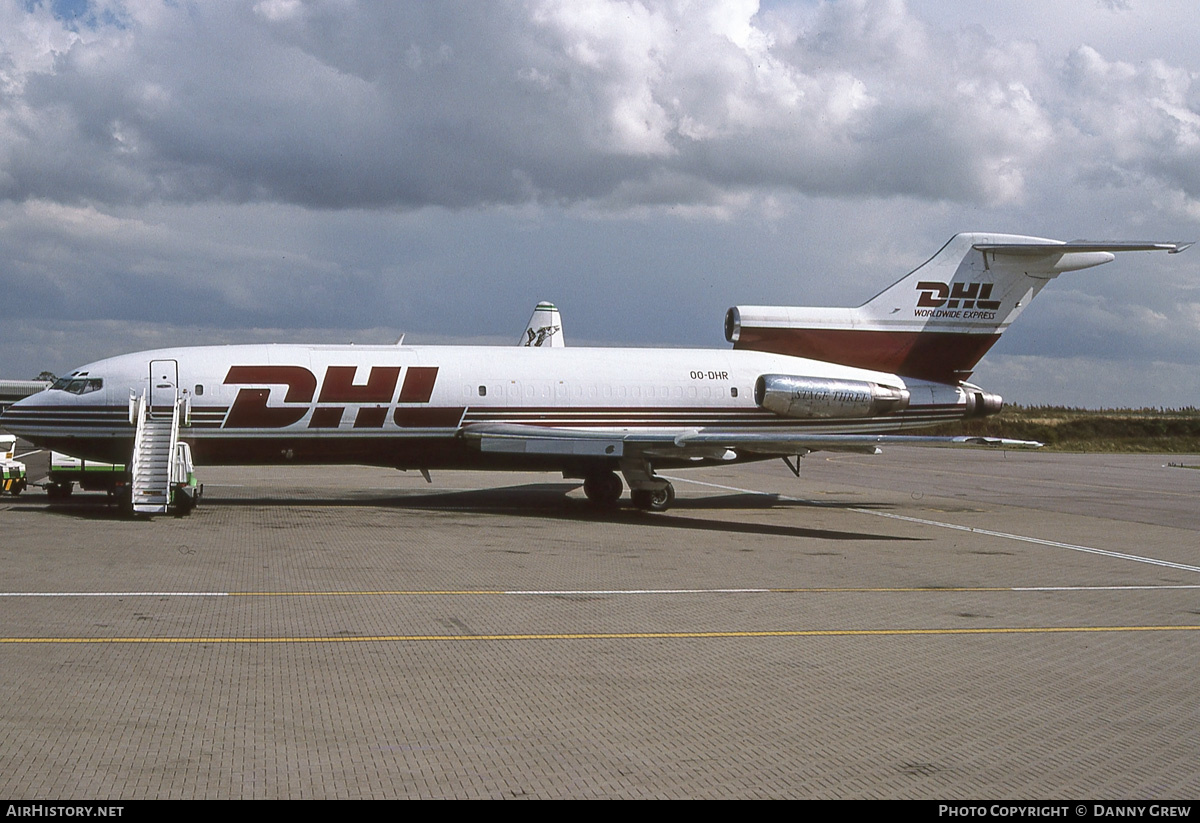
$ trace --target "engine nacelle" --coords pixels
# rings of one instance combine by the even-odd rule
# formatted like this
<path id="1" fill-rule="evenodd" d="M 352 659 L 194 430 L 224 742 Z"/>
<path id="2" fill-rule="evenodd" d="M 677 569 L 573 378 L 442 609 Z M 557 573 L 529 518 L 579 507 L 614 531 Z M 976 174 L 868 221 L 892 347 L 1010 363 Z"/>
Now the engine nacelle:
<path id="1" fill-rule="evenodd" d="M 755 385 L 755 402 L 761 407 L 785 417 L 800 418 L 864 418 L 890 414 L 908 407 L 910 396 L 908 390 L 865 381 L 768 374 L 759 377 Z"/>
<path id="2" fill-rule="evenodd" d="M 976 418 L 989 416 L 998 413 L 1002 408 L 1004 399 L 999 395 L 981 391 L 971 386 L 964 386 L 966 411 L 964 417 L 969 418 Z"/>

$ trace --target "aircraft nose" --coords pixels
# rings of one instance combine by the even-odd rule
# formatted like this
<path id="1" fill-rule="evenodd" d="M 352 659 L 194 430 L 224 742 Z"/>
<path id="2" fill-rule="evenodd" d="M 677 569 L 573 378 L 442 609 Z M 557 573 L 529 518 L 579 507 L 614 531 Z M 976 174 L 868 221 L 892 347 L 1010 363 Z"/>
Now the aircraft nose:
<path id="1" fill-rule="evenodd" d="M 0 415 L 0 428 L 10 433 L 26 439 L 30 439 L 29 435 L 37 425 L 38 407 L 46 405 L 45 400 L 49 392 L 45 390 L 21 399 L 8 406 Z"/>

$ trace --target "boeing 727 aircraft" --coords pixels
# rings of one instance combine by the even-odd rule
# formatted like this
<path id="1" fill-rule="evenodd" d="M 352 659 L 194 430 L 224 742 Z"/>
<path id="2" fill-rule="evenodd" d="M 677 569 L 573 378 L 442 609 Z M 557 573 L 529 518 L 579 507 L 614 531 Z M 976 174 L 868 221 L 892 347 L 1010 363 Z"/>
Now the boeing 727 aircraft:
<path id="1" fill-rule="evenodd" d="M 130 465 L 132 502 L 138 511 L 186 510 L 194 500 L 187 481 L 189 464 L 359 464 L 411 469 L 547 470 L 582 479 L 587 498 L 610 506 L 620 499 L 625 477 L 635 507 L 660 511 L 673 504 L 674 490 L 656 470 L 800 456 L 816 450 L 875 451 L 880 444 L 1036 444 L 987 438 L 942 438 L 909 435 L 920 427 L 993 414 L 1001 408 L 1001 398 L 967 382 L 977 362 L 1044 286 L 1061 273 L 1111 262 L 1115 251 L 1183 251 L 1191 243 L 1057 241 L 1033 237 L 977 233 L 956 235 L 932 258 L 858 308 L 732 307 L 724 327 L 733 350 L 583 348 L 562 346 L 561 320 L 552 304 L 540 305 L 519 347 L 303 345 L 243 345 L 163 349 L 108 358 L 79 368 L 47 390 L 14 404 L 0 419 L 5 428 L 41 446 L 81 458 Z"/>

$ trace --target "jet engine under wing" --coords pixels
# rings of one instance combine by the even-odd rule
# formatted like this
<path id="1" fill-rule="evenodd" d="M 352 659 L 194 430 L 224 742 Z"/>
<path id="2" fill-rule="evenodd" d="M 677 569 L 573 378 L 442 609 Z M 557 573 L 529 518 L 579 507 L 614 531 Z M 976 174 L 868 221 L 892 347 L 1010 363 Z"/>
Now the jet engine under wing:
<path id="1" fill-rule="evenodd" d="M 462 434 L 466 439 L 478 441 L 481 451 L 565 456 L 621 458 L 637 454 L 664 457 L 719 457 L 729 450 L 750 452 L 758 456 L 788 456 L 816 451 L 877 452 L 879 446 L 896 445 L 945 447 L 978 446 L 1013 448 L 1041 448 L 1041 442 L 982 436 L 943 437 L 872 434 L 812 434 L 783 429 L 778 430 L 760 429 L 750 432 L 705 428 L 657 432 L 637 431 L 633 432 L 599 431 L 542 427 L 533 425 L 480 423 L 464 427 Z"/>

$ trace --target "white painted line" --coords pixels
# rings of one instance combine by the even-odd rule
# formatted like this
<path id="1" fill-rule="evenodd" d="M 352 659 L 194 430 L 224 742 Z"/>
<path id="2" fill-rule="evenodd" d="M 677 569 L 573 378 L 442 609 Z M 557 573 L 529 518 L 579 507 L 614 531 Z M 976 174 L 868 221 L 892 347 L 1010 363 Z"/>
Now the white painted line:
<path id="1" fill-rule="evenodd" d="M 863 509 L 848 509 L 856 512 L 932 526 L 986 535 L 1036 544 L 1069 549 L 1075 551 L 1154 565 L 1185 571 L 1200 573 L 1200 567 L 1136 555 L 1073 544 L 961 525 Z"/>
<path id="2" fill-rule="evenodd" d="M 845 507 L 845 511 L 910 522 L 918 524 L 974 533 L 1023 542 L 1054 547 L 1185 571 L 1200 573 L 1200 566 L 1190 565 L 1143 556 L 1124 553 L 1067 543 L 932 520 L 907 516 L 861 508 Z M 687 479 L 674 476 L 659 475 L 672 481 L 690 483 L 743 493 L 775 497 L 782 500 L 825 506 L 830 505 L 820 501 Z"/>
<path id="3" fill-rule="evenodd" d="M 677 482 L 682 482 L 736 492 L 775 497 L 795 502 L 810 503 L 816 505 L 824 505 L 819 501 L 795 497 L 769 492 L 742 488 L 674 476 L 659 474 L 659 477 Z"/>

